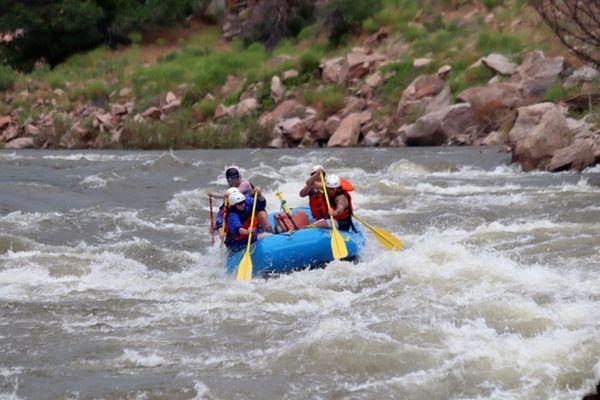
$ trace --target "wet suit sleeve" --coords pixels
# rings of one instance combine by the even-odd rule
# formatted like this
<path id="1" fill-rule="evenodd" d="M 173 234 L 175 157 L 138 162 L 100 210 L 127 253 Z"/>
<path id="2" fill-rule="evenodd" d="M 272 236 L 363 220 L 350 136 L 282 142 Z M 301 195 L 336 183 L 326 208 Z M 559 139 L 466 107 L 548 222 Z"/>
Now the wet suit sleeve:
<path id="1" fill-rule="evenodd" d="M 238 214 L 234 212 L 232 212 L 227 215 L 227 227 L 228 225 L 230 231 L 236 240 L 240 235 L 239 230 L 239 229 L 243 227 L 240 218 Z"/>

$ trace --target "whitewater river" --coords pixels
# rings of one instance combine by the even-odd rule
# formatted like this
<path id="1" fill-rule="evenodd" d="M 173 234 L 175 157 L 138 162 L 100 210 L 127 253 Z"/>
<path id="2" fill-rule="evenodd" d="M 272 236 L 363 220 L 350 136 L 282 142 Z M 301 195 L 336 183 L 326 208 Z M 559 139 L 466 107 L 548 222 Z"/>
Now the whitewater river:
<path id="1" fill-rule="evenodd" d="M 506 164 L 507 156 L 493 149 L 433 148 L 425 149 L 359 149 L 323 151 L 71 152 L 0 152 L 0 399 L 462 399 L 577 399 L 591 390 L 600 377 L 600 167 L 578 174 L 523 173 Z M 224 273 L 219 247 L 210 248 L 207 191 L 224 188 L 224 166 L 238 163 L 252 182 L 263 187 L 271 210 L 279 209 L 274 193 L 280 189 L 292 206 L 306 204 L 297 194 L 311 166 L 318 163 L 350 180 L 358 189 L 353 196 L 357 213 L 375 225 L 387 228 L 406 242 L 405 252 L 387 252 L 367 233 L 368 245 L 359 263 L 334 262 L 325 269 L 295 273 L 275 279 L 239 283 Z"/>

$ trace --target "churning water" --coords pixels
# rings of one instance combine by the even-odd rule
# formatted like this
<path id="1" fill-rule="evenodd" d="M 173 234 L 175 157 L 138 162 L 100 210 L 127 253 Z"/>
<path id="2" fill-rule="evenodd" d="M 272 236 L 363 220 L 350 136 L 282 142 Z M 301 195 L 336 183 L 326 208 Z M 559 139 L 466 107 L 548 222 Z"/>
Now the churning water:
<path id="1" fill-rule="evenodd" d="M 0 152 L 0 399 L 193 399 L 387 399 L 578 399 L 600 378 L 600 168 L 580 174 L 521 173 L 493 149 L 431 148 L 427 149 L 359 149 L 316 151 L 76 152 Z M 223 168 L 238 163 L 252 182 L 263 187 L 272 211 L 279 207 L 274 193 L 280 189 L 292 206 L 306 204 L 297 194 L 311 166 L 318 163 L 352 181 L 358 189 L 353 196 L 358 215 L 404 239 L 406 250 L 397 254 L 385 251 L 367 232 L 368 246 L 359 263 L 332 262 L 326 269 L 301 272 L 274 279 L 240 283 L 224 273 L 219 247 L 210 248 L 207 191 L 224 187 Z"/>

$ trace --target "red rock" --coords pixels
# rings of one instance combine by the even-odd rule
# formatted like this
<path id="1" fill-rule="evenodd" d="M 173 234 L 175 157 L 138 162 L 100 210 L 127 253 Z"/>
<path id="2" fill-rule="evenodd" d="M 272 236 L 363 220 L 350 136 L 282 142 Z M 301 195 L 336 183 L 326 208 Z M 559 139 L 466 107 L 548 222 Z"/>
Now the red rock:
<path id="1" fill-rule="evenodd" d="M 4 148 L 7 149 L 21 149 L 30 148 L 34 146 L 34 138 L 32 137 L 22 137 L 13 140 L 5 144 Z"/>
<path id="2" fill-rule="evenodd" d="M 554 172 L 569 169 L 580 171 L 594 164 L 595 160 L 593 149 L 594 143 L 592 139 L 584 139 L 582 140 L 576 141 L 571 145 L 565 148 L 555 151 L 548 166 L 548 170 Z"/>
<path id="3" fill-rule="evenodd" d="M 1 132 L 11 124 L 12 124 L 13 121 L 11 117 L 9 116 L 1 116 L 0 119 L 0 132 Z"/>
<path id="4" fill-rule="evenodd" d="M 26 124 L 24 127 L 24 132 L 25 136 L 33 137 L 39 135 L 41 132 L 39 128 L 31 124 Z"/>
<path id="5" fill-rule="evenodd" d="M 500 83 L 481 87 L 476 87 L 470 88 L 460 93 L 457 97 L 459 100 L 470 103 L 477 118 L 482 126 L 485 126 L 487 131 L 499 130 L 502 124 L 514 120 L 517 108 L 523 105 L 526 101 L 518 87 L 505 83 Z"/>
<path id="6" fill-rule="evenodd" d="M 403 142 L 409 146 L 436 146 L 447 144 L 452 140 L 455 140 L 455 144 L 462 143 L 472 143 L 479 134 L 479 128 L 471 107 L 469 104 L 456 104 L 425 115 L 421 117 L 413 124 L 405 128 L 403 134 Z M 469 136 L 468 141 L 463 135 Z"/>
<path id="7" fill-rule="evenodd" d="M 342 120 L 340 125 L 333 135 L 330 138 L 327 144 L 328 147 L 343 147 L 356 146 L 358 143 L 358 139 L 360 132 L 360 118 L 358 114 L 350 114 Z"/>
<path id="8" fill-rule="evenodd" d="M 160 119 L 162 112 L 158 107 L 150 107 L 141 114 L 141 116 L 145 118 Z"/>
<path id="9" fill-rule="evenodd" d="M 304 116 L 303 115 L 306 111 L 306 107 L 297 101 L 292 99 L 284 101 L 277 106 L 273 111 L 267 112 L 260 116 L 259 121 L 260 126 L 264 129 L 269 129 L 282 119 Z"/>
<path id="10" fill-rule="evenodd" d="M 513 155 L 513 162 L 518 162 L 525 172 L 536 168 L 545 168 L 552 157 L 555 151 L 568 146 L 571 140 L 571 136 L 565 116 L 557 109 L 551 109 L 542 116 L 540 123 L 521 140 L 517 142 Z"/>
<path id="11" fill-rule="evenodd" d="M 325 122 L 326 131 L 327 131 L 330 136 L 333 135 L 340 125 L 341 123 L 341 119 L 337 116 L 333 115 L 335 116 L 330 116 Z"/>
<path id="12" fill-rule="evenodd" d="M 540 96 L 551 86 L 556 82 L 564 67 L 564 57 L 546 58 L 542 51 L 533 51 L 526 54 L 523 61 L 511 78 L 509 82 L 519 86 L 528 96 Z"/>

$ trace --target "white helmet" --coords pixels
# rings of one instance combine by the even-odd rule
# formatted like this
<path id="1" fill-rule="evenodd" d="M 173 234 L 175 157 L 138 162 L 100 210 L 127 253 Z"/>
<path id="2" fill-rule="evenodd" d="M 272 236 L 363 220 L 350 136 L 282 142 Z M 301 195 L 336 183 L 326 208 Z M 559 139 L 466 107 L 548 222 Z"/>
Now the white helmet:
<path id="1" fill-rule="evenodd" d="M 226 197 L 229 197 L 231 194 L 236 193 L 241 191 L 236 187 L 231 187 L 227 189 L 225 193 L 226 193 Z"/>
<path id="2" fill-rule="evenodd" d="M 325 169 L 321 166 L 323 165 L 316 165 L 312 167 L 310 171 L 310 175 L 312 175 L 318 171 L 320 169 Z"/>
<path id="3" fill-rule="evenodd" d="M 325 180 L 325 184 L 327 188 L 337 188 L 341 187 L 341 181 L 338 175 L 328 175 Z"/>
<path id="4" fill-rule="evenodd" d="M 246 199 L 244 195 L 238 190 L 238 192 L 235 192 L 229 195 L 228 200 L 228 204 L 231 205 L 235 205 L 242 202 Z"/>

